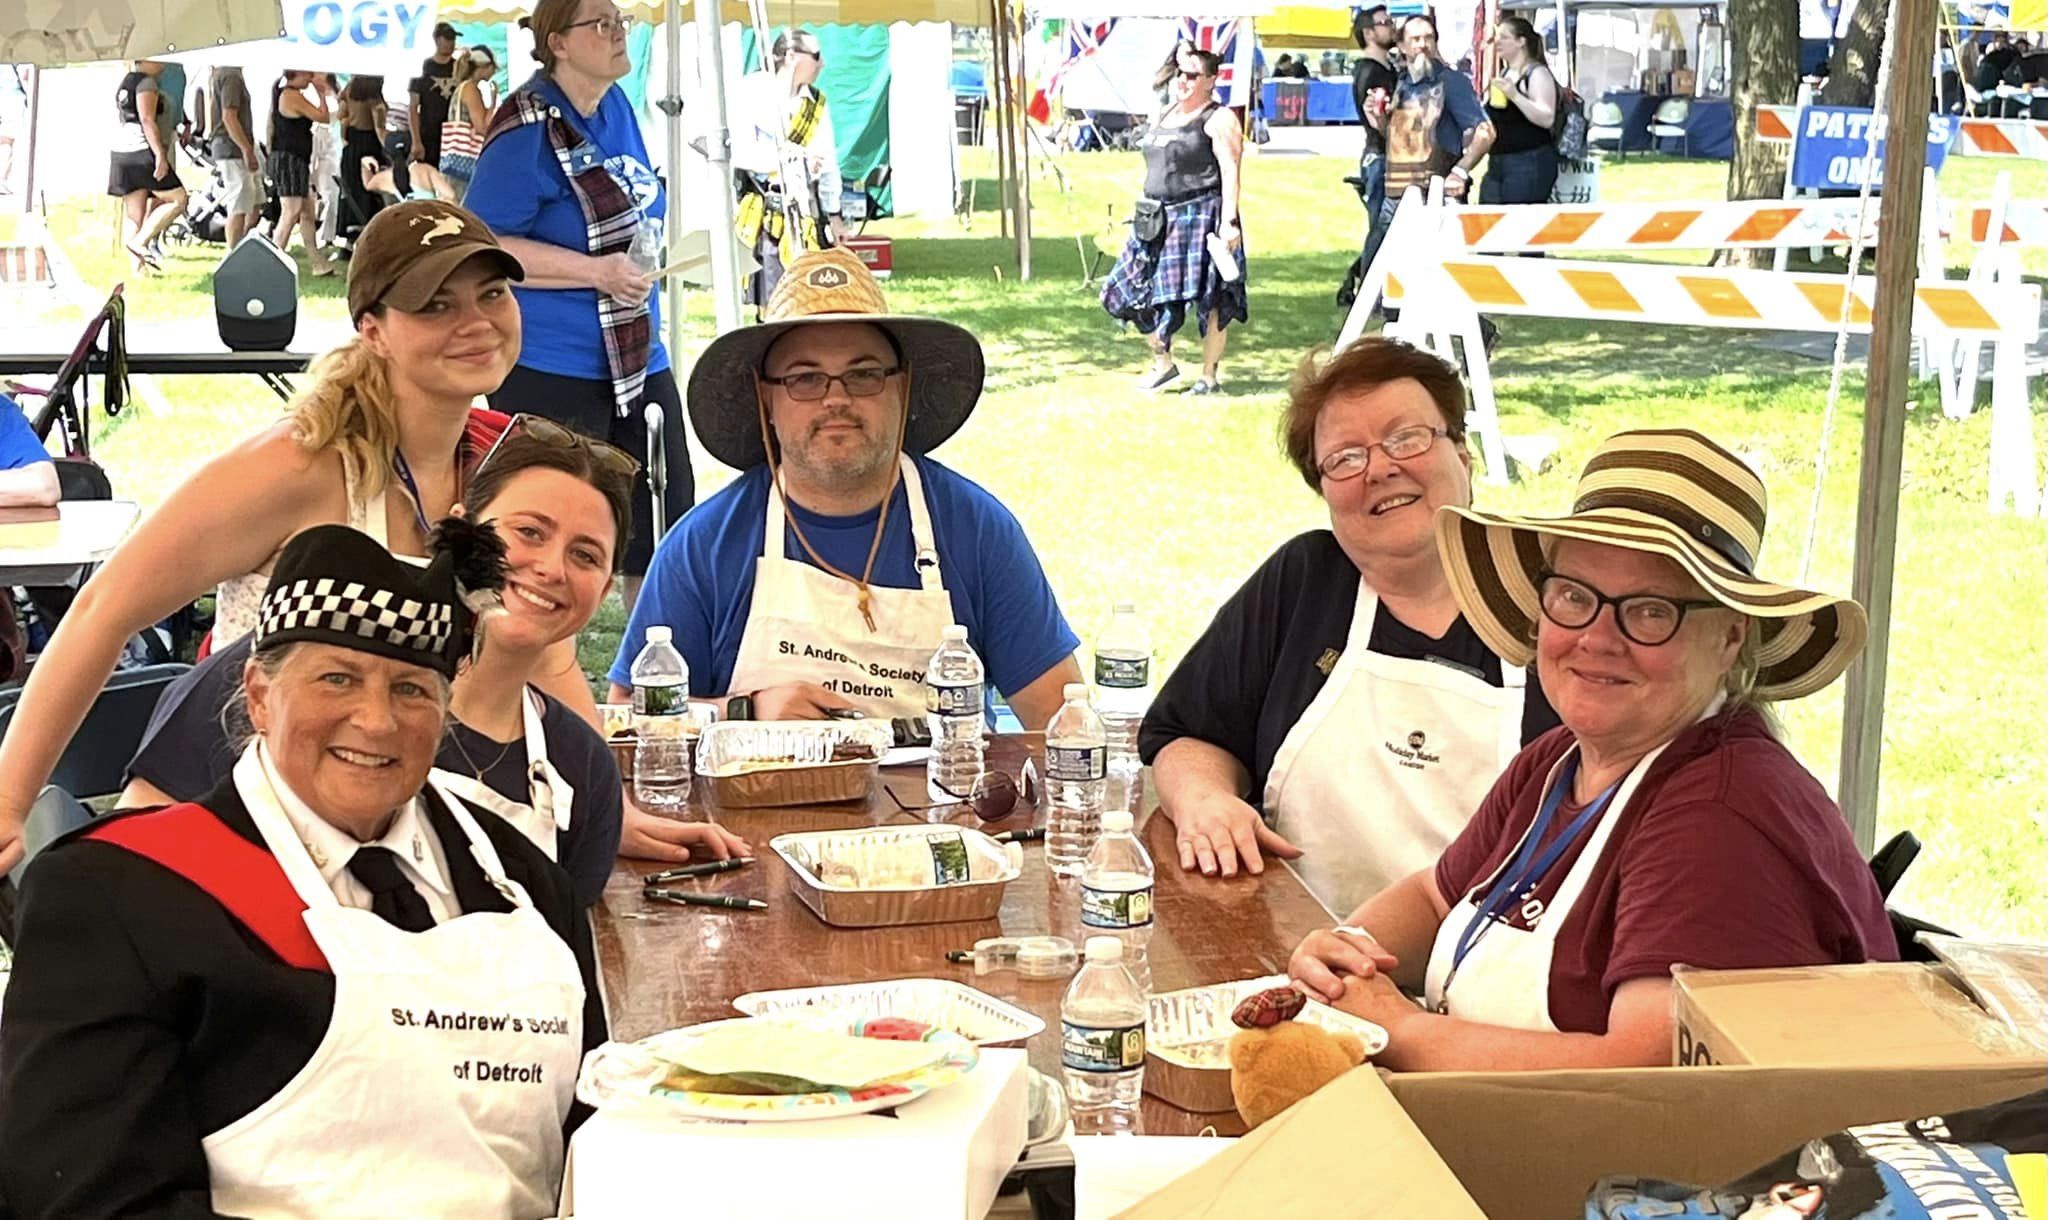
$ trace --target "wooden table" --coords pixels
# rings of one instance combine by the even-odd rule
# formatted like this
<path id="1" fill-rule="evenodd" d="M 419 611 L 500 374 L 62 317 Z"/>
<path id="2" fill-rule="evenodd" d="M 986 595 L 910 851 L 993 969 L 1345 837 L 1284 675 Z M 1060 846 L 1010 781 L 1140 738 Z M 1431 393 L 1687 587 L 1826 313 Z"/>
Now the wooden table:
<path id="1" fill-rule="evenodd" d="M 866 806 L 824 806 L 748 811 L 700 810 L 701 815 L 743 836 L 756 851 L 755 865 L 685 885 L 768 900 L 765 913 L 686 907 L 642 900 L 640 878 L 661 864 L 620 860 L 592 919 L 613 1038 L 634 1040 L 666 1029 L 735 1015 L 730 1001 L 747 992 L 908 977 L 955 978 L 1044 1018 L 1048 1029 L 1026 1043 L 1033 1068 L 1059 1078 L 1058 1009 L 1069 979 L 1027 980 L 1007 971 L 975 977 L 972 966 L 948 963 L 944 953 L 999 935 L 1056 934 L 1081 944 L 1077 880 L 1056 878 L 1045 866 L 1043 844 L 1026 844 L 1024 876 L 1009 885 L 997 920 L 873 929 L 840 929 L 821 923 L 788 888 L 788 870 L 767 846 L 771 836 L 789 832 L 907 823 L 913 819 L 883 792 Z M 1148 948 L 1155 990 L 1163 991 L 1281 972 L 1293 947 L 1304 933 L 1332 919 L 1287 868 L 1225 880 L 1181 873 L 1171 824 L 1155 811 L 1141 821 L 1140 834 L 1157 866 L 1154 931 Z M 1149 1134 L 1193 1134 L 1211 1125 L 1228 1135 L 1242 1131 L 1234 1115 L 1191 1115 L 1146 1095 L 1141 1128 Z M 997 737 L 990 743 L 990 765 L 1016 773 L 1026 755 L 1042 757 L 1042 734 Z M 925 804 L 923 767 L 884 770 L 884 783 L 912 805 Z M 992 831 L 1028 824 L 1024 813 L 986 828 Z M 970 813 L 958 820 L 979 826 Z"/>
<path id="2" fill-rule="evenodd" d="M 56 521 L 0 524 L 0 584 L 42 587 L 76 584 L 86 567 L 109 557 L 132 528 L 139 516 L 139 506 L 133 502 L 109 500 L 64 501 L 57 505 L 58 517 Z"/>

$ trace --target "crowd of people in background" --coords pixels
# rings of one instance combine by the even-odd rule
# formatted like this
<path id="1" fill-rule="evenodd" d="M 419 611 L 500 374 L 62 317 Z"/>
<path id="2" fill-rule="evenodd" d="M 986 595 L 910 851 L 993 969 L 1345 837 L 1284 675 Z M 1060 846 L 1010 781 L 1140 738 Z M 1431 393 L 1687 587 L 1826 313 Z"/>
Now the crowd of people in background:
<path id="1" fill-rule="evenodd" d="M 2004 31 L 1996 31 L 1981 39 L 1970 39 L 1963 48 L 1963 76 L 1971 83 L 1970 112 L 1979 117 L 2048 119 L 2048 60 L 2048 39 L 2035 45 L 2024 34 L 2016 37 Z M 2022 88 L 2036 91 L 2030 99 L 2011 92 Z"/>

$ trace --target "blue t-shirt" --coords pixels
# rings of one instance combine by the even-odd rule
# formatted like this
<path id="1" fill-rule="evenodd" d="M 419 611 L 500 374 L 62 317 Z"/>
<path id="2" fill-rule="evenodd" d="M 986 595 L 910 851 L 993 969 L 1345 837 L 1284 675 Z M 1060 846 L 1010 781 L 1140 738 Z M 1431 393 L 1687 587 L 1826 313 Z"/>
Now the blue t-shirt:
<path id="1" fill-rule="evenodd" d="M 51 462 L 52 458 L 34 432 L 21 407 L 9 396 L 0 393 L 0 470 L 22 469 L 40 462 Z"/>
<path id="2" fill-rule="evenodd" d="M 535 123 L 508 130 L 491 141 L 479 158 L 464 204 L 499 235 L 524 238 L 589 253 L 584 213 L 547 138 L 545 124 Z M 514 295 L 521 308 L 523 337 L 519 365 L 544 373 L 593 380 L 609 380 L 595 289 L 540 289 L 514 284 Z M 580 117 L 552 81 L 538 75 L 521 88 L 544 95 L 605 157 L 605 167 L 633 197 L 659 246 L 666 215 L 665 186 L 652 169 L 637 118 L 623 91 L 614 85 L 604 93 L 594 114 Z M 648 372 L 658 372 L 671 366 L 663 341 L 659 287 L 650 297 L 652 336 Z"/>
<path id="3" fill-rule="evenodd" d="M 1063 616 L 1030 542 L 1015 517 L 983 487 L 925 457 L 917 457 L 940 561 L 941 580 L 993 687 L 1010 697 L 1076 651 L 1079 641 Z M 772 485 L 766 465 L 755 468 L 691 510 L 659 544 L 609 677 L 630 686 L 630 669 L 649 625 L 667 624 L 689 667 L 691 690 L 704 694 L 728 692 L 751 604 Z M 789 509 L 821 556 L 841 571 L 859 573 L 866 563 L 878 510 L 842 517 L 817 515 L 792 504 Z M 908 507 L 900 490 L 894 497 L 871 581 L 877 587 L 918 588 Z M 792 530 L 785 530 L 784 555 L 810 563 Z"/>
<path id="4" fill-rule="evenodd" d="M 1419 82 L 1405 72 L 1399 75 L 1393 105 L 1398 108 L 1420 106 L 1425 112 L 1435 104 L 1441 104 L 1434 131 L 1434 147 L 1454 160 L 1462 155 L 1465 145 L 1464 133 L 1489 121 L 1469 77 L 1438 62 L 1430 74 Z"/>

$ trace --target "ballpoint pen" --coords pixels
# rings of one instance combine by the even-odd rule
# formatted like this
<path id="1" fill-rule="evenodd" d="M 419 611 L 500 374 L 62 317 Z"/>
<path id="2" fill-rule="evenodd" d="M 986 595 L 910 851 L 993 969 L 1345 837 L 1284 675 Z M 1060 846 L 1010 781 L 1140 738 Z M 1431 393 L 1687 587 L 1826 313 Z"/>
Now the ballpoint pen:
<path id="1" fill-rule="evenodd" d="M 733 870 L 752 863 L 755 859 L 749 855 L 719 861 L 701 862 L 656 872 L 643 877 L 643 887 L 649 887 L 675 880 L 713 875 Z"/>
<path id="2" fill-rule="evenodd" d="M 657 888 L 643 889 L 643 897 L 684 905 L 711 907 L 738 910 L 767 910 L 768 904 L 760 899 Z"/>
<path id="3" fill-rule="evenodd" d="M 1034 842 L 1044 840 L 1048 831 L 1043 827 L 1033 827 L 999 832 L 991 837 L 998 842 Z"/>

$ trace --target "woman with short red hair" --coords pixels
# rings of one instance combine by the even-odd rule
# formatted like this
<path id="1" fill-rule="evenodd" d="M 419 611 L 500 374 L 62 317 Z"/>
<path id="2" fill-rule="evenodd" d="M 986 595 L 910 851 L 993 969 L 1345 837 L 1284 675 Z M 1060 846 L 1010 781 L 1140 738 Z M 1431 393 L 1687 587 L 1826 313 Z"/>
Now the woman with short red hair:
<path id="1" fill-rule="evenodd" d="M 1326 359 L 1306 358 L 1296 375 L 1281 429 L 1282 447 L 1329 508 L 1331 529 L 1307 532 L 1283 544 L 1227 602 L 1163 687 L 1140 731 L 1140 756 L 1152 766 L 1164 810 L 1175 823 L 1182 868 L 1214 875 L 1262 871 L 1264 853 L 1286 859 L 1326 907 L 1346 911 L 1441 854 L 1519 747 L 1558 722 L 1539 688 L 1482 642 L 1460 613 L 1438 555 L 1430 523 L 1439 506 L 1471 504 L 1471 457 L 1465 441 L 1466 392 L 1454 369 L 1434 355 L 1396 341 L 1367 338 Z"/>

